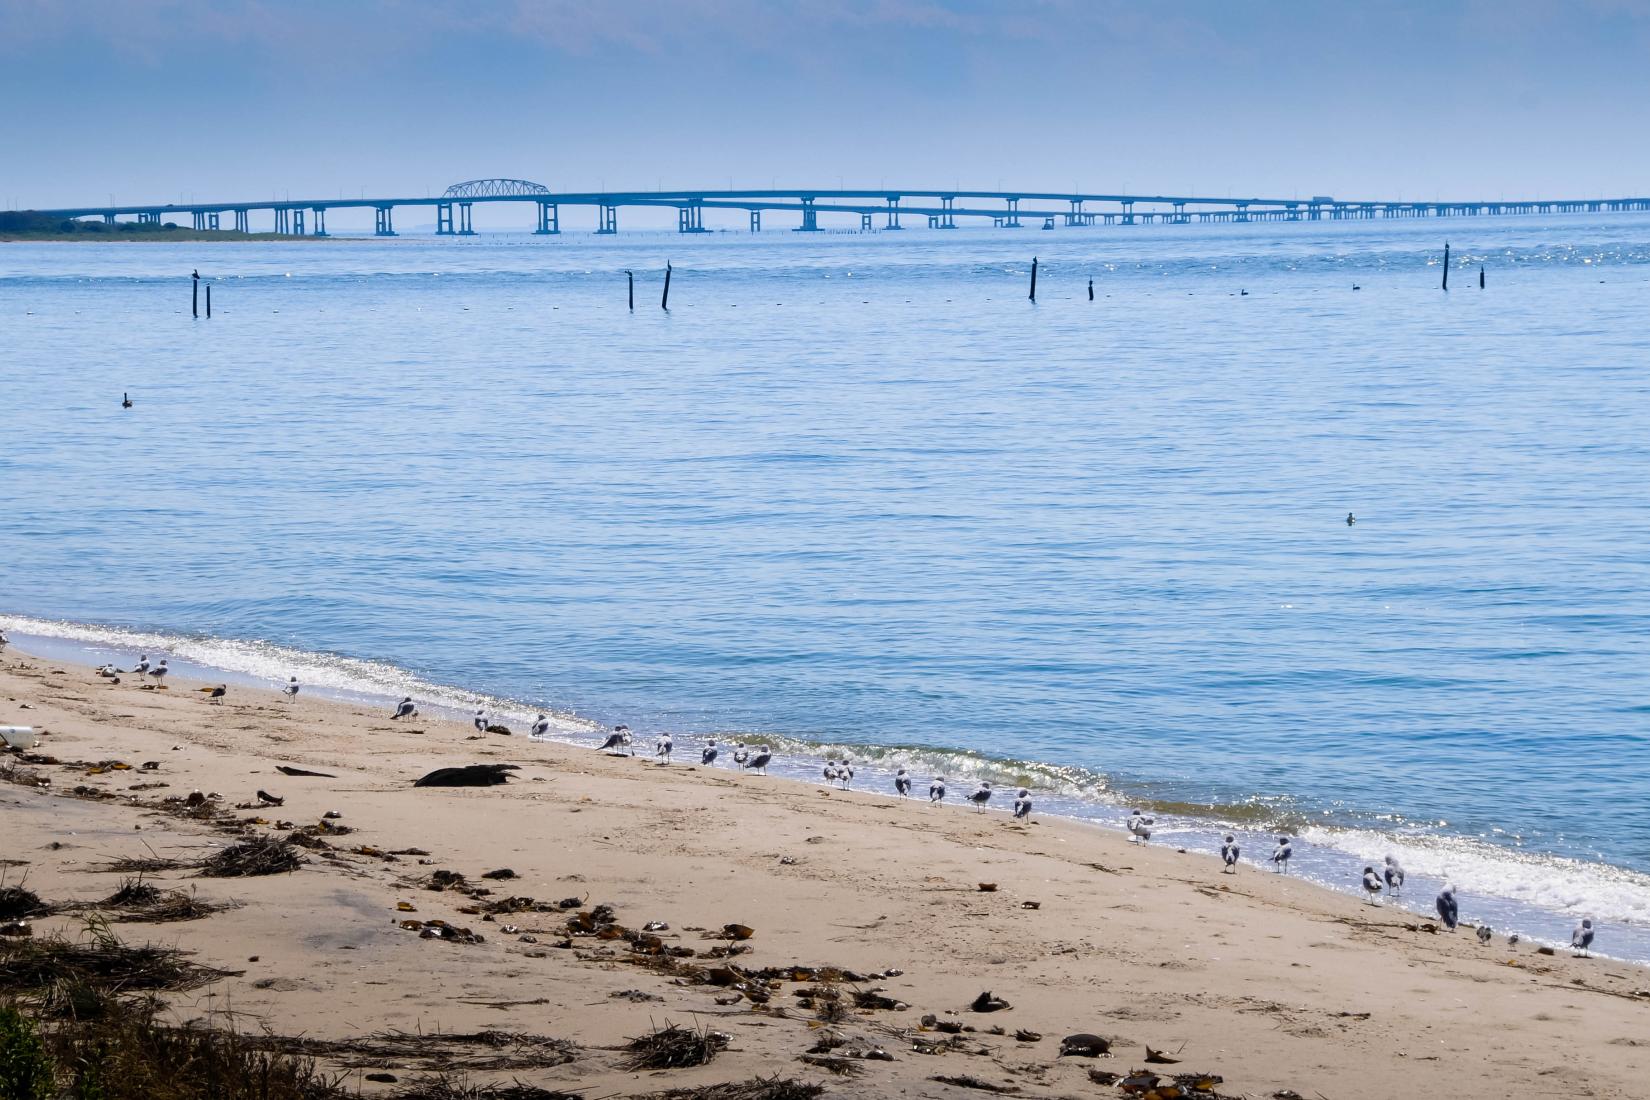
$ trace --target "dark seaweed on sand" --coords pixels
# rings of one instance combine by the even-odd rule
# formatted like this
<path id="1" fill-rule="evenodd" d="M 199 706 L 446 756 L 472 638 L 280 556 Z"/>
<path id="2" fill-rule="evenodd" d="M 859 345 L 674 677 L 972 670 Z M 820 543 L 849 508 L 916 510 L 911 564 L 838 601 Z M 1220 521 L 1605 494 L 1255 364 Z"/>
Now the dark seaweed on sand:
<path id="1" fill-rule="evenodd" d="M 202 862 L 199 873 L 206 877 L 235 877 L 268 875 L 294 871 L 308 862 L 295 846 L 282 837 L 262 837 L 232 845 Z"/>
<path id="2" fill-rule="evenodd" d="M 824 1086 L 775 1075 L 770 1078 L 754 1077 L 745 1081 L 723 1083 L 691 1088 L 676 1088 L 649 1095 L 645 1100 L 814 1100 L 825 1093 Z"/>
<path id="3" fill-rule="evenodd" d="M 624 1049 L 631 1055 L 624 1064 L 631 1069 L 671 1069 L 698 1066 L 709 1063 L 718 1053 L 729 1045 L 730 1039 L 726 1035 L 706 1029 L 692 1029 L 668 1024 L 645 1035 L 632 1038 Z"/>

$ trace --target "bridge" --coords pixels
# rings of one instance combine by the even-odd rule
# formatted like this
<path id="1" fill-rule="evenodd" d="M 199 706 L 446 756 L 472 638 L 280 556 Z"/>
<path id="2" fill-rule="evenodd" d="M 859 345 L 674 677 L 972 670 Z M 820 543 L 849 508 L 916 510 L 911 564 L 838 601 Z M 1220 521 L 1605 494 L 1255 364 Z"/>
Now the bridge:
<path id="1" fill-rule="evenodd" d="M 474 236 L 472 212 L 475 204 L 524 203 L 536 206 L 536 234 L 559 235 L 562 206 L 595 209 L 598 234 L 616 234 L 621 208 L 675 208 L 680 233 L 703 233 L 705 211 L 745 211 L 751 232 L 760 232 L 764 213 L 796 215 L 798 232 L 820 232 L 822 217 L 864 230 L 902 230 L 907 218 L 935 229 L 955 229 L 962 219 L 1006 228 L 1151 224 L 1230 223 L 1595 213 L 1650 210 L 1650 197 L 1449 202 L 1344 201 L 1328 196 L 1281 199 L 1032 191 L 978 191 L 959 189 L 795 189 L 557 192 L 531 181 L 495 177 L 456 184 L 437 197 L 283 200 L 83 207 L 37 211 L 65 219 L 98 218 L 112 224 L 124 217 L 150 224 L 188 215 L 197 230 L 219 230 L 227 217 L 236 231 L 251 232 L 252 214 L 269 215 L 274 234 L 327 236 L 326 213 L 341 209 L 372 209 L 377 236 L 395 236 L 394 213 L 398 208 L 435 208 L 437 235 Z"/>

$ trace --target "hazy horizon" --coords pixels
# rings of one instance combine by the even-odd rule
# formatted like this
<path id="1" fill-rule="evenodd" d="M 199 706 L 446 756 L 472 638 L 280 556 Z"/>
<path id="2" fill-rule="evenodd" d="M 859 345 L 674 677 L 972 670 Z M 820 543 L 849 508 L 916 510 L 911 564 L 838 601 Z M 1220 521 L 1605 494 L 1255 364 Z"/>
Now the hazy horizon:
<path id="1" fill-rule="evenodd" d="M 0 203 L 6 207 L 435 193 L 456 181 L 496 175 L 532 179 L 558 189 L 791 186 L 998 187 L 1429 200 L 1626 195 L 1650 192 L 1650 151 L 1620 132 L 1650 91 L 1642 60 L 1650 43 L 1650 2 L 1391 3 L 1330 10 L 1286 2 L 1255 11 L 1198 1 L 1161 12 L 1138 5 L 1047 0 L 1013 6 L 964 0 L 834 0 L 778 6 L 747 0 L 690 0 L 611 7 L 561 2 L 257 2 L 0 0 L 0 89 L 5 95 Z M 525 208 L 477 219 L 482 228 L 525 223 Z"/>

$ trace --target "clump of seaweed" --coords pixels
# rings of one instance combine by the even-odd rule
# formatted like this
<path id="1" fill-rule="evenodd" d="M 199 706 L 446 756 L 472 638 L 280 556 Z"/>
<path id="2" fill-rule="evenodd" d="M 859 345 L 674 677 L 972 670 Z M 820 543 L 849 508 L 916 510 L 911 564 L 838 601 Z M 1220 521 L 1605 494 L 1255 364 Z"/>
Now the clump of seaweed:
<path id="1" fill-rule="evenodd" d="M 0 920 L 12 920 L 42 915 L 50 912 L 51 907 L 32 891 L 19 885 L 0 887 Z"/>
<path id="2" fill-rule="evenodd" d="M 814 1100 L 825 1092 L 824 1086 L 775 1075 L 769 1078 L 753 1077 L 744 1081 L 715 1084 L 693 1088 L 675 1088 L 651 1095 L 647 1100 Z"/>
<path id="3" fill-rule="evenodd" d="M 285 838 L 266 836 L 231 845 L 201 863 L 199 873 L 205 877 L 236 877 L 269 875 L 294 871 L 309 861 Z"/>
<path id="4" fill-rule="evenodd" d="M 81 986 L 107 991 L 112 994 L 147 991 L 188 991 L 216 982 L 232 972 L 188 962 L 186 953 L 178 949 L 150 944 L 129 945 L 110 933 L 105 923 L 96 919 L 87 921 L 88 938 L 73 942 L 60 935 L 0 942 L 0 994 L 49 1000 L 53 992 Z"/>
<path id="5" fill-rule="evenodd" d="M 103 906 L 126 908 L 152 905 L 162 897 L 162 890 L 146 882 L 140 877 L 136 879 L 125 879 L 117 890 L 102 902 Z"/>
<path id="6" fill-rule="evenodd" d="M 395 1100 L 586 1100 L 582 1095 L 563 1091 L 549 1090 L 517 1081 L 507 1085 L 497 1084 L 473 1084 L 446 1074 L 420 1079 L 407 1089 L 395 1094 Z"/>
<path id="7" fill-rule="evenodd" d="M 624 1049 L 631 1055 L 626 1062 L 626 1069 L 671 1069 L 691 1067 L 707 1064 L 732 1041 L 729 1035 L 705 1029 L 694 1029 L 668 1024 L 645 1035 L 632 1038 Z"/>

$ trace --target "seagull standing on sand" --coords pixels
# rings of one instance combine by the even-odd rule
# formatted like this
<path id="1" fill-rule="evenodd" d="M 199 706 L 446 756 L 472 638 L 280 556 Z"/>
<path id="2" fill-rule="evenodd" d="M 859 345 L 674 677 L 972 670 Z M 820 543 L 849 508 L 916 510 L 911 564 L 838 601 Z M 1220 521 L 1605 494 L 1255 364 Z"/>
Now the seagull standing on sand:
<path id="1" fill-rule="evenodd" d="M 283 694 L 290 698 L 296 697 L 300 690 L 300 685 L 296 676 L 291 676 L 287 684 L 283 686 L 282 690 Z"/>
<path id="2" fill-rule="evenodd" d="M 1376 872 L 1373 866 L 1366 865 L 1363 872 L 1362 885 L 1368 896 L 1369 903 L 1373 905 L 1378 904 L 1378 898 L 1384 888 L 1381 876 Z"/>
<path id="3" fill-rule="evenodd" d="M 750 751 L 743 745 L 741 744 L 736 746 L 733 754 L 733 761 L 738 768 L 744 768 L 750 756 Z"/>
<path id="4" fill-rule="evenodd" d="M 613 731 L 598 749 L 605 751 L 610 751 L 617 755 L 629 749 L 630 755 L 634 755 L 629 727 L 621 724 L 613 727 Z"/>
<path id="5" fill-rule="evenodd" d="M 838 766 L 837 777 L 842 790 L 849 790 L 855 773 L 850 759 L 845 757 Z"/>
<path id="6" fill-rule="evenodd" d="M 765 775 L 767 766 L 772 761 L 772 753 L 769 746 L 763 745 L 745 762 L 744 767 L 759 774 Z"/>
<path id="7" fill-rule="evenodd" d="M 1220 853 L 1224 866 L 1223 873 L 1236 873 L 1236 869 L 1240 855 L 1240 849 L 1234 834 L 1226 834 Z"/>
<path id="8" fill-rule="evenodd" d="M 404 698 L 397 706 L 391 720 L 398 720 L 403 718 L 416 717 L 418 713 L 412 698 L 409 696 Z"/>
<path id="9" fill-rule="evenodd" d="M 711 738 L 702 749 L 701 758 L 701 765 L 709 767 L 714 766 L 716 760 L 719 753 L 719 749 L 715 740 Z"/>
<path id="10" fill-rule="evenodd" d="M 208 702 L 212 704 L 220 705 L 227 692 L 227 688 L 225 684 L 221 684 L 213 688 L 207 689 L 202 689 L 202 691 L 208 694 Z"/>
<path id="11" fill-rule="evenodd" d="M 1144 842 L 1149 841 L 1151 834 L 1151 827 L 1154 823 L 1154 819 L 1145 817 L 1142 811 L 1135 809 L 1127 820 L 1127 828 L 1135 842 Z"/>
<path id="12" fill-rule="evenodd" d="M 479 733 L 485 733 L 488 724 L 486 714 L 484 708 L 478 708 L 475 712 L 472 718 L 472 723 L 475 729 Z"/>
<path id="13" fill-rule="evenodd" d="M 1480 926 L 1476 931 L 1476 935 L 1480 943 L 1485 945 L 1489 944 L 1493 936 L 1493 930 L 1489 925 L 1485 924 Z"/>
<path id="14" fill-rule="evenodd" d="M 1589 951 L 1594 939 L 1594 931 L 1592 919 L 1583 919 L 1573 931 L 1572 936 L 1572 949 L 1578 957 L 1590 957 Z"/>
<path id="15" fill-rule="evenodd" d="M 535 722 L 530 729 L 530 736 L 534 738 L 544 738 L 548 733 L 550 727 L 550 723 L 545 714 L 539 713 Z"/>
<path id="16" fill-rule="evenodd" d="M 900 797 L 909 797 L 912 785 L 911 779 L 906 768 L 900 766 L 894 778 L 894 784 L 896 791 Z"/>
<path id="17" fill-rule="evenodd" d="M 3 630 L 0 630 L 0 651 L 3 651 L 9 643 L 9 639 Z"/>
<path id="18" fill-rule="evenodd" d="M 668 733 L 664 733 L 657 738 L 655 746 L 655 756 L 661 758 L 665 764 L 670 763 L 673 747 L 673 737 Z"/>
<path id="19" fill-rule="evenodd" d="M 1395 897 L 1400 895 L 1405 878 L 1405 872 L 1394 856 L 1389 854 L 1385 857 L 1384 880 L 1391 895 Z"/>
<path id="20" fill-rule="evenodd" d="M 944 800 L 946 793 L 946 780 L 944 776 L 933 778 L 930 785 L 929 798 L 931 803 L 938 803 Z"/>
<path id="21" fill-rule="evenodd" d="M 828 759 L 822 771 L 823 779 L 827 785 L 834 784 L 838 777 L 837 767 L 834 759 Z"/>
<path id="22" fill-rule="evenodd" d="M 1017 820 L 1029 820 L 1032 807 L 1032 802 L 1028 788 L 1021 787 L 1018 791 L 1013 807 L 1013 817 Z"/>
<path id="23" fill-rule="evenodd" d="M 970 801 L 975 805 L 977 812 L 983 812 L 992 795 L 992 790 L 989 782 L 981 781 L 976 789 L 969 797 Z"/>
<path id="24" fill-rule="evenodd" d="M 1455 888 L 1451 885 L 1446 885 L 1442 892 L 1436 897 L 1435 908 L 1440 918 L 1449 930 L 1453 932 L 1457 929 L 1459 918 L 1459 908 L 1455 893 Z"/>
<path id="25" fill-rule="evenodd" d="M 1286 836 L 1279 836 L 1277 845 L 1271 858 L 1277 871 L 1281 873 L 1287 873 L 1288 862 L 1292 856 L 1292 844 L 1290 838 Z"/>
<path id="26" fill-rule="evenodd" d="M 149 670 L 148 675 L 154 679 L 158 688 L 164 688 L 164 679 L 168 671 L 168 667 L 167 660 L 163 658 L 157 665 Z"/>
<path id="27" fill-rule="evenodd" d="M 150 668 L 150 662 L 146 654 L 140 656 L 140 660 L 128 671 L 138 674 L 140 678 L 146 676 Z"/>

